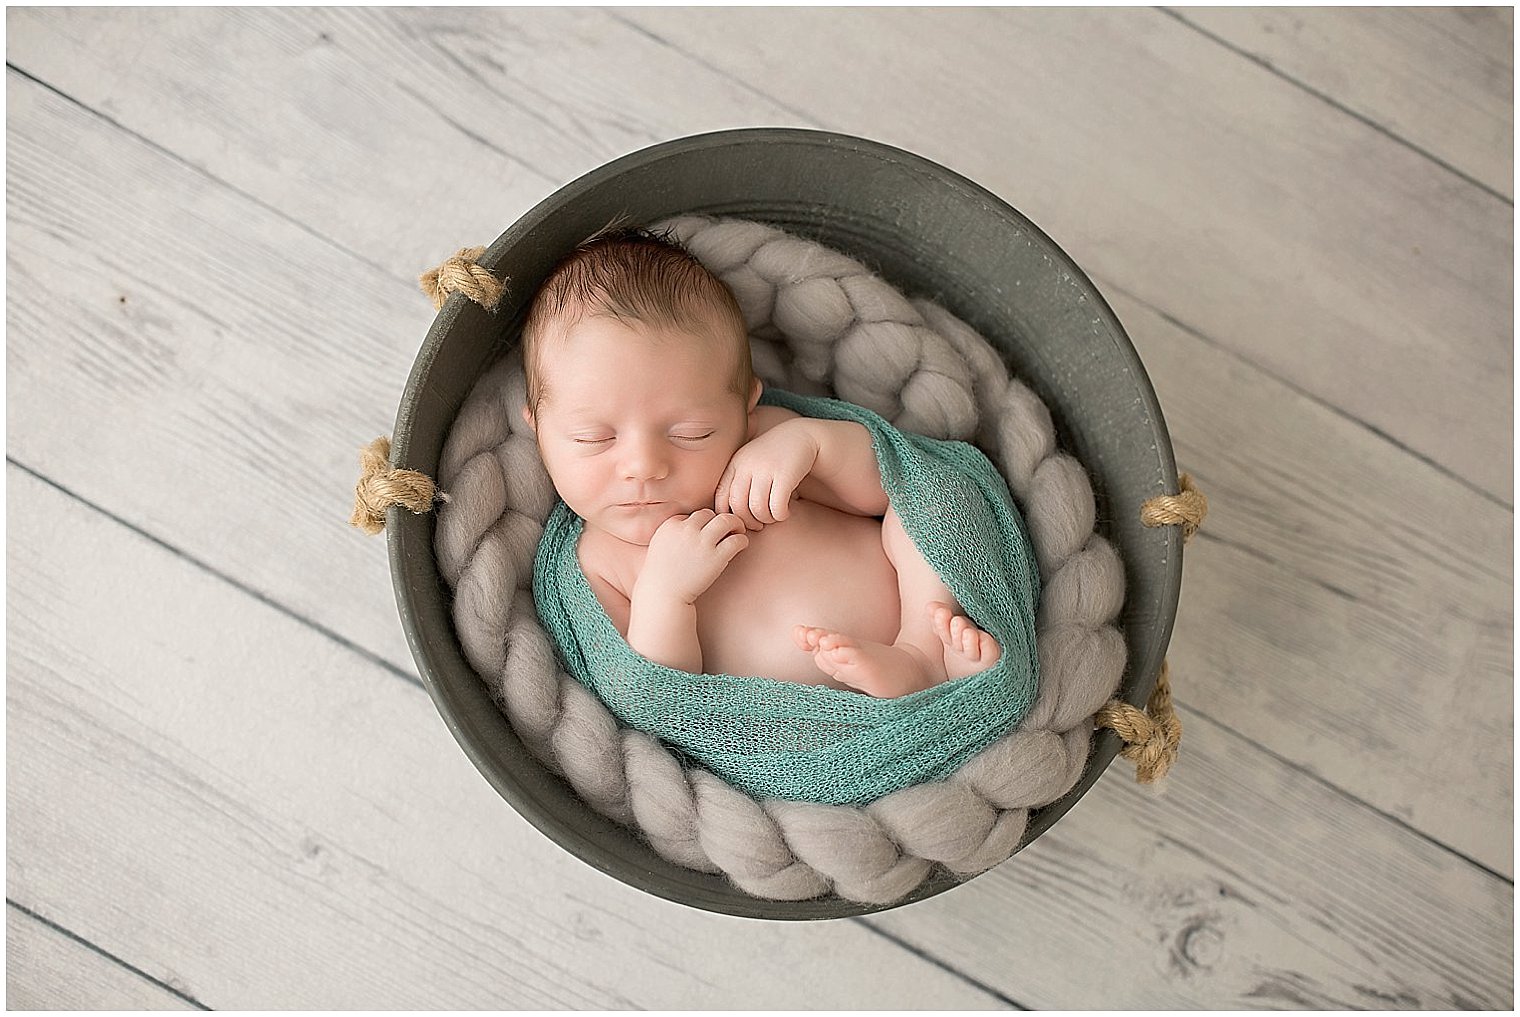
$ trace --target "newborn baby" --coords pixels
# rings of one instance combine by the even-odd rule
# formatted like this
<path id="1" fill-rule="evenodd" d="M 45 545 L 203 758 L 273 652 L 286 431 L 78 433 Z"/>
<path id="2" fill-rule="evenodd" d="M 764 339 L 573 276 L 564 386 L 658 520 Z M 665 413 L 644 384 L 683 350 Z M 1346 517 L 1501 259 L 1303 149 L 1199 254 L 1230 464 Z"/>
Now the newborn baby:
<path id="1" fill-rule="evenodd" d="M 564 503 L 585 522 L 576 552 L 590 588 L 632 649 L 654 662 L 687 672 L 751 675 L 852 689 L 879 697 L 901 696 L 986 669 L 1000 659 L 999 643 L 965 617 L 952 594 L 911 542 L 883 490 L 869 432 L 860 423 L 806 418 L 779 407 L 760 406 L 761 382 L 753 376 L 744 319 L 729 289 L 675 243 L 641 230 L 620 230 L 593 237 L 558 266 L 533 300 L 523 331 L 528 404 L 523 409 L 550 477 Z"/>

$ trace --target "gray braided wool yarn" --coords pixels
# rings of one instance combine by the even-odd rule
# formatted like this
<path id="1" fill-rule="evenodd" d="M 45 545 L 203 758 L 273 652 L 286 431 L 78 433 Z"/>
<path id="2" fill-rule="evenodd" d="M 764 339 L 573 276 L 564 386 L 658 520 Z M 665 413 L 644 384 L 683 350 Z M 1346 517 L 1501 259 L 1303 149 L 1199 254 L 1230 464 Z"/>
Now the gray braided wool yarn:
<path id="1" fill-rule="evenodd" d="M 683 765 L 661 743 L 639 731 L 622 727 L 591 693 L 559 669 L 551 642 L 539 623 L 530 589 L 535 549 L 556 496 L 521 413 L 526 397 L 520 352 L 515 350 L 481 378 L 454 420 L 439 468 L 440 485 L 451 497 L 437 512 L 436 551 L 442 573 L 454 591 L 454 623 L 465 654 L 530 750 L 598 812 L 638 829 L 660 855 L 692 870 L 722 873 L 751 896 L 795 901 L 829 893 L 870 904 L 889 904 L 912 892 L 938 865 L 967 878 L 1006 860 L 1021 842 L 1030 809 L 1053 802 L 1072 788 L 1085 768 L 1095 713 L 1119 687 L 1125 663 L 1125 641 L 1115 625 L 1125 593 L 1122 565 L 1112 545 L 1095 532 L 1094 498 L 1085 471 L 1073 458 L 1058 452 L 1050 415 L 1035 393 L 1013 378 L 996 352 L 968 326 L 932 302 L 909 299 L 847 256 L 758 223 L 687 216 L 663 224 L 733 290 L 750 326 L 755 372 L 768 384 L 807 394 L 834 395 L 873 410 L 904 430 L 974 442 L 999 466 L 1025 516 L 1043 579 L 1037 631 L 1041 681 L 1036 702 L 1017 729 L 991 744 L 947 780 L 909 787 L 860 808 L 750 798 L 704 770 Z"/>

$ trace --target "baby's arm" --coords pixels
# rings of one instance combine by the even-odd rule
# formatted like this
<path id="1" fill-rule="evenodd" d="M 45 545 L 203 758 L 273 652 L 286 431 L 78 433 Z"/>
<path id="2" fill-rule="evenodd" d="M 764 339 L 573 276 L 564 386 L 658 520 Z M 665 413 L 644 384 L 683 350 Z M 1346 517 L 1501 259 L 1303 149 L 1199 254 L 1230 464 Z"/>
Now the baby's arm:
<path id="1" fill-rule="evenodd" d="M 705 509 L 691 514 L 669 518 L 655 531 L 641 571 L 631 590 L 627 643 L 637 652 L 656 663 L 691 673 L 703 673 L 702 651 L 697 634 L 695 601 L 712 585 L 734 557 L 749 544 L 743 521 L 733 514 L 720 515 Z"/>
<path id="2" fill-rule="evenodd" d="M 882 485 L 870 434 L 861 423 L 803 417 L 778 407 L 765 407 L 756 411 L 756 436 L 736 452 L 718 486 L 714 508 L 738 514 L 752 528 L 786 519 L 793 494 L 856 515 L 881 516 L 890 506 Z"/>

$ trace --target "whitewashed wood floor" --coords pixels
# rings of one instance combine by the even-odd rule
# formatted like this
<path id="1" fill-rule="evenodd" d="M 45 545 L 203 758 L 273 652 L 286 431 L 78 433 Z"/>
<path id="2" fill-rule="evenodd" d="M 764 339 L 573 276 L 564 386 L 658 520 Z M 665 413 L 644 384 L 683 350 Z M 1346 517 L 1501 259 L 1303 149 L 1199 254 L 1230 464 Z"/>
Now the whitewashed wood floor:
<path id="1" fill-rule="evenodd" d="M 318 1008 L 629 1008 L 1510 1007 L 1513 1003 L 1513 15 L 1511 9 L 1200 10 L 9 10 L 7 14 L 7 992 L 11 1007 Z M 433 314 L 414 277 L 461 246 L 488 242 L 545 195 L 615 156 L 676 136 L 753 124 L 809 126 L 862 135 L 919 152 L 988 186 L 1038 222 L 1088 270 L 1127 326 L 1159 391 L 1179 458 L 1213 500 L 1207 528 L 1191 546 L 1171 659 L 1187 736 L 1166 796 L 1147 796 L 1120 761 L 1048 836 L 967 888 L 864 919 L 790 926 L 708 915 L 640 894 L 563 853 L 501 801 L 457 748 L 418 682 L 395 612 L 383 544 L 346 527 L 359 445 L 391 428 L 402 385 Z"/>

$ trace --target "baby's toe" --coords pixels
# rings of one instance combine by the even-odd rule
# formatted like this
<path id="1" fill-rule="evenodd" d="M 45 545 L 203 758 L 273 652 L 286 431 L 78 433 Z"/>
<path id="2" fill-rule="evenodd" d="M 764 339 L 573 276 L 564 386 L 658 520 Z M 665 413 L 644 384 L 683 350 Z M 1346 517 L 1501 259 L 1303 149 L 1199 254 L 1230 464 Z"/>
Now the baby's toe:
<path id="1" fill-rule="evenodd" d="M 974 649 L 972 659 L 989 667 L 996 663 L 1000 657 L 1001 651 L 999 643 L 991 634 L 981 630 L 977 630 Z"/>
<path id="2" fill-rule="evenodd" d="M 861 661 L 857 648 L 849 645 L 835 647 L 828 651 L 829 655 L 836 664 L 841 667 L 853 667 Z"/>

